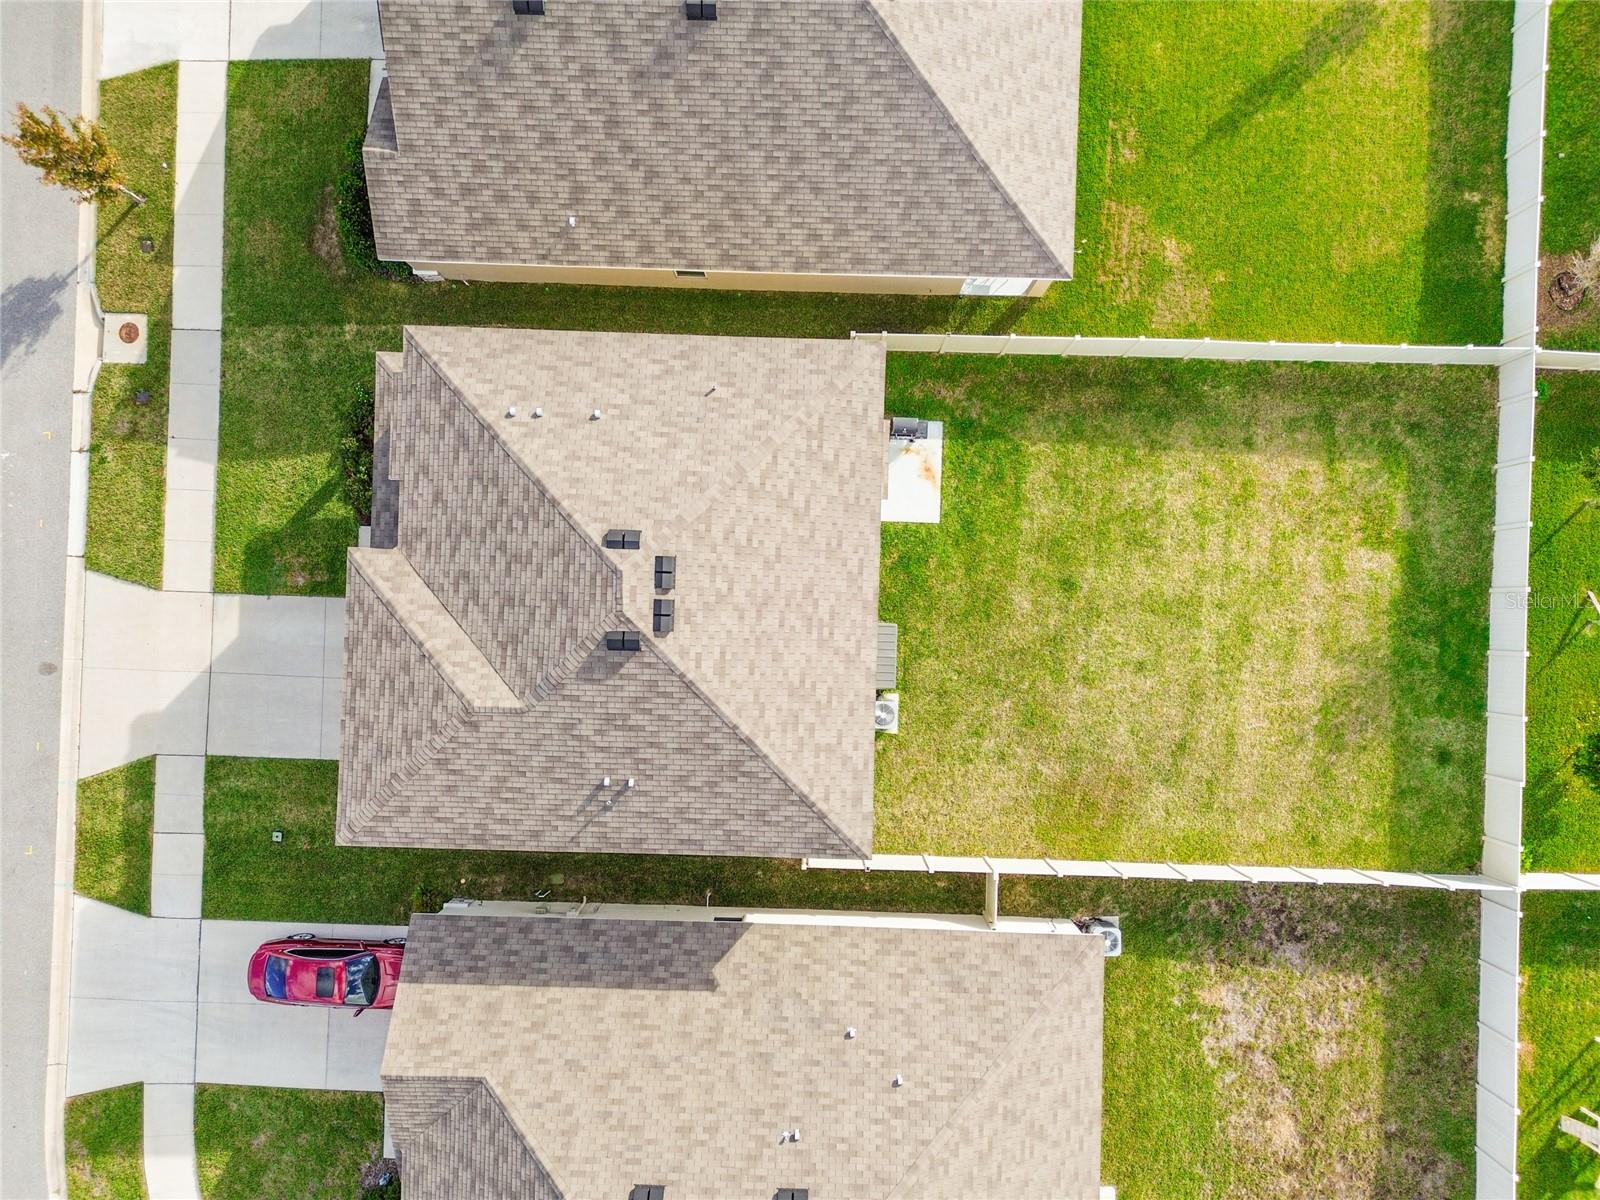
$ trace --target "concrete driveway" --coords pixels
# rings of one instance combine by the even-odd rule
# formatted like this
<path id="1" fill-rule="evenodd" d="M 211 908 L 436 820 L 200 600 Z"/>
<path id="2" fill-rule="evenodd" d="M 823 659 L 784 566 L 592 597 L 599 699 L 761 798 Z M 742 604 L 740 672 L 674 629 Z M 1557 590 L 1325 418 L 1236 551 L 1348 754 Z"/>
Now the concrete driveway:
<path id="1" fill-rule="evenodd" d="M 75 897 L 68 1086 L 70 1095 L 137 1081 L 162 1084 L 215 1083 L 345 1090 L 382 1090 L 379 1074 L 390 1013 L 373 1009 L 360 1016 L 339 1010 L 280 1006 L 253 1000 L 244 979 L 250 953 L 262 942 L 294 932 L 375 939 L 404 935 L 406 927 L 215 921 L 145 917 L 82 897 Z"/>
<path id="2" fill-rule="evenodd" d="M 207 921 L 201 927 L 198 987 L 199 1007 L 194 1069 L 196 1082 L 377 1091 L 382 1088 L 379 1072 L 391 1014 L 385 1010 L 369 1010 L 359 1016 L 347 1011 L 272 1005 L 251 999 L 244 979 L 250 954 L 264 941 L 302 931 L 330 937 L 378 939 L 405 935 L 406 927 Z"/>
<path id="3" fill-rule="evenodd" d="M 91 572 L 86 577 L 84 671 L 79 770 L 86 777 L 150 754 L 337 759 L 338 755 L 344 612 L 343 599 L 156 591 Z"/>

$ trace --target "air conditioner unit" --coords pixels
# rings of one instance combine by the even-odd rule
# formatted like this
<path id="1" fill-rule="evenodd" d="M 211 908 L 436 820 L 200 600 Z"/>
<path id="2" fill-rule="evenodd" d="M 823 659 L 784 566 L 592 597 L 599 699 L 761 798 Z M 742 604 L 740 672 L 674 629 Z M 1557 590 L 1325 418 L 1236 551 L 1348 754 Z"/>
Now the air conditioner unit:
<path id="1" fill-rule="evenodd" d="M 1120 929 L 1120 917 L 1089 917 L 1076 923 L 1084 933 L 1101 935 L 1104 940 L 1104 952 L 1106 957 L 1116 957 L 1122 954 L 1122 937 Z"/>
<path id="2" fill-rule="evenodd" d="M 876 732 L 898 733 L 899 719 L 899 697 L 897 691 L 880 693 L 875 703 L 874 718 L 874 728 Z"/>

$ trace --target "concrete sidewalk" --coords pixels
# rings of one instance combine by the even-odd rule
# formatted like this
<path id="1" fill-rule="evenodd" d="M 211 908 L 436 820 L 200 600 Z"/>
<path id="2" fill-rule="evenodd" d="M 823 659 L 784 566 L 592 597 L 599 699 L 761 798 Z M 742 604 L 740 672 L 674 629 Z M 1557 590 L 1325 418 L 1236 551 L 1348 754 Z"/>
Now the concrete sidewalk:
<path id="1" fill-rule="evenodd" d="M 340 598 L 238 596 L 152 590 L 90 572 L 85 585 L 85 634 L 79 770 L 85 777 L 148 755 L 200 756 L 208 753 L 241 757 L 338 758 L 345 602 Z"/>
<path id="2" fill-rule="evenodd" d="M 104 0 L 101 73 L 104 78 L 175 60 L 378 58 L 383 54 L 375 0 Z"/>

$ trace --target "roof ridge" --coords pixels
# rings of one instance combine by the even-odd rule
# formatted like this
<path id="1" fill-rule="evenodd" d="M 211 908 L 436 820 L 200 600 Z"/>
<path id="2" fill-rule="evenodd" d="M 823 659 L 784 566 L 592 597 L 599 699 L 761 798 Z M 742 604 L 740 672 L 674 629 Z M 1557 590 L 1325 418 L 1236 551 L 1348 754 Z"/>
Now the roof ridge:
<path id="1" fill-rule="evenodd" d="M 418 330 L 441 328 L 453 331 L 459 327 L 422 326 L 406 325 L 403 329 L 403 337 L 431 367 L 467 413 L 494 438 L 529 481 L 556 509 L 563 520 L 588 546 L 613 575 L 620 595 L 621 569 L 594 538 L 590 536 L 572 512 L 551 489 L 546 486 L 529 464 L 518 452 L 515 446 L 466 399 L 469 389 L 462 385 L 443 364 L 415 335 Z"/>
<path id="2" fill-rule="evenodd" d="M 340 823 L 347 833 L 354 833 L 370 824 L 379 815 L 396 793 L 397 783 L 402 777 L 411 778 L 447 744 L 451 741 L 466 723 L 461 714 L 457 712 L 415 744 L 413 749 L 383 781 L 347 811 Z M 366 572 L 361 570 L 354 553 L 348 553 L 347 564 L 353 566 L 374 597 L 409 641 L 416 647 L 424 662 L 446 685 L 465 710 L 468 703 L 422 646 Z"/>
<path id="3" fill-rule="evenodd" d="M 407 621 L 391 602 L 386 590 L 386 584 L 363 566 L 364 557 L 359 551 L 366 549 L 375 554 L 396 554 L 416 578 L 419 583 L 472 648 L 508 694 L 521 700 L 480 648 L 416 569 L 400 548 L 378 549 L 369 548 L 352 548 L 349 560 L 406 635 L 461 702 L 474 712 L 503 712 L 522 711 L 529 707 L 525 700 L 520 708 L 481 704 L 472 699 L 454 677 L 456 673 L 432 651 L 427 643 L 418 637 Z"/>
<path id="4" fill-rule="evenodd" d="M 1074 968 L 1072 964 L 1064 964 L 1051 976 L 1049 984 L 1043 987 L 1037 1002 L 1026 1020 L 1018 1023 L 998 1054 L 990 1055 L 984 1069 L 942 1122 L 932 1131 L 919 1152 L 907 1165 L 886 1195 L 886 1200 L 893 1200 L 904 1195 L 901 1188 L 917 1167 L 932 1154 L 936 1146 L 947 1133 L 952 1133 L 958 1119 L 977 1105 L 979 1097 L 993 1072 L 1012 1061 L 1013 1051 L 1024 1037 L 1029 1036 L 1045 1016 L 1048 1002 L 1060 987 L 1068 974 Z M 1047 936 L 1081 936 L 1085 935 L 1052 934 Z"/>
<path id="5" fill-rule="evenodd" d="M 652 653 L 704 703 L 729 729 L 734 735 L 754 752 L 758 758 L 770 768 L 793 794 L 832 832 L 861 857 L 870 857 L 870 851 L 860 846 L 856 839 L 845 832 L 795 781 L 785 769 L 710 696 L 652 639 L 649 645 Z"/>
<path id="6" fill-rule="evenodd" d="M 556 1190 L 556 1200 L 566 1196 L 566 1189 L 557 1181 L 551 1168 L 535 1150 L 527 1132 L 516 1119 L 512 1111 L 503 1101 L 487 1075 L 426 1077 L 437 1081 L 463 1082 L 469 1085 L 450 1102 L 440 1107 L 429 1122 L 414 1133 L 413 1138 L 419 1137 L 435 1129 L 465 1106 L 481 1097 L 487 1100 L 516 1135 L 526 1153 L 531 1157 Z"/>
<path id="7" fill-rule="evenodd" d="M 887 40 L 921 84 L 925 93 L 936 107 L 1007 205 L 1015 214 L 1037 246 L 1064 274 L 1070 276 L 1070 269 L 1051 246 L 1008 187 L 1003 182 L 940 95 L 907 48 L 895 34 L 878 6 L 878 0 L 863 0 L 864 6 Z"/>

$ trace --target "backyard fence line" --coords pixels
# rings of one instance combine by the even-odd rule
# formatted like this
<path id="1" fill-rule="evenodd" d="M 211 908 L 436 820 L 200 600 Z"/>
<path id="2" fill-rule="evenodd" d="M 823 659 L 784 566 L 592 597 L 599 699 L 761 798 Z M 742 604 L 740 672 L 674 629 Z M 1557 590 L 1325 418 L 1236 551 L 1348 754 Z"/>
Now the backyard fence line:
<path id="1" fill-rule="evenodd" d="M 1588 371 L 1600 371 L 1600 352 L 1553 350 L 1540 348 L 1537 353 L 1537 366 L 1541 369 Z"/>
<path id="2" fill-rule="evenodd" d="M 1521 884 L 1523 891 L 1572 891 L 1577 892 L 1600 891 L 1600 874 L 1563 872 L 1533 872 L 1522 875 Z"/>
<path id="3" fill-rule="evenodd" d="M 1484 811 L 1484 873 L 1518 885 L 1513 893 L 1483 891 L 1480 902 L 1479 1036 L 1476 1070 L 1475 1187 L 1478 1200 L 1506 1200 L 1517 1193 L 1521 856 L 1526 757 L 1528 646 L 1526 599 L 1530 586 L 1536 368 L 1553 357 L 1538 350 L 1539 259 L 1550 0 L 1515 0 L 1506 147 L 1507 212 L 1503 290 L 1503 345 L 1521 352 L 1500 366 L 1494 521 L 1490 595 Z"/>
<path id="4" fill-rule="evenodd" d="M 1341 885 L 1420 888 L 1453 891 L 1515 891 L 1515 884 L 1478 874 L 1458 874 L 1347 868 L 1141 862 L 915 854 L 878 854 L 865 858 L 845 857 L 807 858 L 802 861 L 803 869 L 965 874 L 969 875 L 1176 881 L 1198 883 Z"/>
<path id="5" fill-rule="evenodd" d="M 854 339 L 881 344 L 891 351 L 968 354 L 1146 358 L 1187 360 L 1424 365 L 1502 366 L 1519 353 L 1513 346 L 1485 346 L 1394 345 L 1334 342 L 1330 343 L 1138 337 L 1052 336 L 870 332 L 856 332 L 851 335 Z"/>

